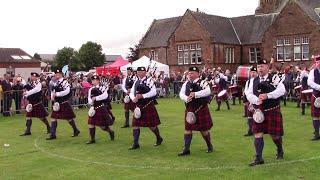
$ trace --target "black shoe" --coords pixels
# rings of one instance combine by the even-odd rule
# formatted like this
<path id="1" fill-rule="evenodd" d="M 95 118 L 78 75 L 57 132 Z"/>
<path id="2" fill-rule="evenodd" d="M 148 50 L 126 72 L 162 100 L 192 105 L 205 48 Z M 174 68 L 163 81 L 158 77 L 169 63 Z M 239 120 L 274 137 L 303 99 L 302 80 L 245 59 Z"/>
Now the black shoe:
<path id="1" fill-rule="evenodd" d="M 264 164 L 264 160 L 261 158 L 256 157 L 256 159 L 248 165 L 251 166 L 251 167 Z"/>
<path id="2" fill-rule="evenodd" d="M 220 109 L 216 109 L 215 111 L 220 111 Z"/>
<path id="3" fill-rule="evenodd" d="M 88 141 L 86 143 L 87 145 L 92 144 L 93 144 L 97 141 L 93 140 Z"/>
<path id="4" fill-rule="evenodd" d="M 47 138 L 45 139 L 47 140 L 52 140 L 56 139 L 56 136 L 51 136 Z"/>
<path id="5" fill-rule="evenodd" d="M 115 137 L 115 135 L 114 131 L 113 131 L 109 132 L 109 133 L 111 141 L 114 141 Z"/>
<path id="6" fill-rule="evenodd" d="M 178 154 L 178 156 L 186 156 L 191 154 L 190 151 L 191 150 L 186 150 L 184 149 L 183 151 Z"/>
<path id="7" fill-rule="evenodd" d="M 127 125 L 125 125 L 120 128 L 129 128 L 131 126 Z"/>
<path id="8" fill-rule="evenodd" d="M 276 154 L 276 159 L 278 160 L 282 160 L 284 155 L 284 153 L 282 152 L 280 152 Z"/>
<path id="9" fill-rule="evenodd" d="M 30 136 L 31 134 L 31 132 L 26 132 L 20 135 L 21 136 Z"/>
<path id="10" fill-rule="evenodd" d="M 206 152 L 207 153 L 212 153 L 214 150 L 212 145 L 210 146 L 209 146 Z"/>
<path id="11" fill-rule="evenodd" d="M 160 146 L 162 144 L 163 140 L 163 138 L 159 138 L 161 139 L 157 139 L 156 144 L 155 142 L 154 146 Z"/>
<path id="12" fill-rule="evenodd" d="M 79 129 L 78 131 L 77 129 L 71 137 L 77 137 L 80 133 Z"/>
<path id="13" fill-rule="evenodd" d="M 132 147 L 131 147 L 127 150 L 135 150 L 140 148 L 139 144 L 133 144 Z"/>
<path id="14" fill-rule="evenodd" d="M 311 141 L 315 141 L 320 140 L 320 138 L 319 134 L 317 135 L 315 135 L 311 140 Z"/>
<path id="15" fill-rule="evenodd" d="M 249 133 L 249 132 L 243 136 L 245 136 L 246 137 L 254 135 L 252 134 L 254 133 Z"/>

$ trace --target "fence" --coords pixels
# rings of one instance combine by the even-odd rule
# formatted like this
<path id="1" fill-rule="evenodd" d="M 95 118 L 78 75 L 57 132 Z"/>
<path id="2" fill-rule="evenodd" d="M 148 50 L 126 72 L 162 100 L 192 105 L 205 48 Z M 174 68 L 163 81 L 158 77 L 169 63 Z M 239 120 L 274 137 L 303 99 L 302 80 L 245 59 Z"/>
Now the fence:
<path id="1" fill-rule="evenodd" d="M 10 116 L 10 115 L 23 113 L 25 112 L 25 108 L 28 103 L 27 99 L 23 95 L 23 90 L 13 90 L 11 91 L 0 92 L 0 112 L 5 116 Z M 84 88 L 80 87 L 78 88 L 71 88 L 72 96 L 69 101 L 72 106 L 76 109 L 81 108 L 86 108 L 88 105 L 88 96 L 87 98 L 89 88 Z M 119 103 L 123 101 L 124 96 L 120 85 L 118 85 L 111 89 L 110 88 L 109 96 L 112 101 Z M 52 103 L 50 95 L 51 94 L 50 89 L 44 88 L 42 90 L 42 96 L 41 98 L 44 105 L 48 111 L 52 111 L 51 110 Z M 182 84 L 174 82 L 173 86 L 175 94 L 179 94 L 180 89 Z M 161 91 L 167 91 L 166 94 L 169 94 L 171 90 L 170 86 L 164 90 L 165 88 L 160 86 L 160 91 L 158 87 L 157 89 L 158 95 L 161 95 Z"/>

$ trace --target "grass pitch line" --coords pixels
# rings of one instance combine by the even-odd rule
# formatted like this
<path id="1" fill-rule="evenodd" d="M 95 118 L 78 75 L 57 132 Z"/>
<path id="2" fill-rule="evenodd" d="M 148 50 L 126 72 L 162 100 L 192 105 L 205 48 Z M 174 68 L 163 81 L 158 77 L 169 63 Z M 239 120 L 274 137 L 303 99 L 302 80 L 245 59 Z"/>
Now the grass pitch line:
<path id="1" fill-rule="evenodd" d="M 52 153 L 45 150 L 38 145 L 38 138 L 34 139 L 34 144 L 35 148 L 39 150 L 39 151 L 52 157 L 56 157 L 62 159 L 76 161 L 78 162 L 91 164 L 104 165 L 123 168 L 147 169 L 155 169 L 176 170 L 190 171 L 199 170 L 208 170 L 208 171 L 212 170 L 216 170 L 237 169 L 246 169 L 251 167 L 245 166 L 227 166 L 207 167 L 203 167 L 193 168 L 195 167 L 189 168 L 182 168 L 163 166 L 147 166 L 127 165 L 110 163 L 93 161 L 89 161 L 83 160 L 76 158 L 64 156 L 57 154 Z M 291 164 L 305 162 L 315 160 L 319 160 L 320 156 L 317 156 L 309 158 L 295 160 L 287 161 L 282 161 L 280 162 L 268 163 L 257 167 L 272 166 L 282 165 Z"/>

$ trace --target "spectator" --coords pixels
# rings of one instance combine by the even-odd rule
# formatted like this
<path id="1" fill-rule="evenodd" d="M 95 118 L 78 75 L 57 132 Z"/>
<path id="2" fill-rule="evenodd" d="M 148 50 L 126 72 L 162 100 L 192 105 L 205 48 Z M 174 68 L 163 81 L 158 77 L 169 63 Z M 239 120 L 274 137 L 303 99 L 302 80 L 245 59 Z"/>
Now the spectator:
<path id="1" fill-rule="evenodd" d="M 20 77 L 18 77 L 14 79 L 12 88 L 13 92 L 12 93 L 15 104 L 15 109 L 16 114 L 20 114 L 21 108 L 21 103 L 23 95 L 23 89 L 24 87 L 22 83 L 22 78 Z"/>
<path id="2" fill-rule="evenodd" d="M 2 88 L 3 92 L 3 116 L 5 116 L 6 117 L 11 115 L 10 110 L 12 103 L 12 86 L 9 80 L 10 80 L 10 76 L 9 74 L 5 74 L 4 76 L 4 80 L 1 83 Z"/>

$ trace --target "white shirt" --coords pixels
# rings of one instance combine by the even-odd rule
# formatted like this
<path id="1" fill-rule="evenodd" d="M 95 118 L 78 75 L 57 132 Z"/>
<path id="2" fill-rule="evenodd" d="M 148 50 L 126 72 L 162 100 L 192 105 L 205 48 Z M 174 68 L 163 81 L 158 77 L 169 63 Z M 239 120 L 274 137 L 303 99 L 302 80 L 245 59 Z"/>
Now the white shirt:
<path id="1" fill-rule="evenodd" d="M 126 81 L 128 77 L 125 77 L 122 82 L 122 86 L 121 86 L 124 93 L 128 93 L 128 90 L 126 88 Z M 132 77 L 133 81 L 137 80 L 136 79 L 135 77 L 136 76 Z"/>
<path id="2" fill-rule="evenodd" d="M 36 84 L 34 88 L 28 91 L 26 91 L 26 93 L 25 97 L 28 97 L 41 91 L 42 87 L 42 84 L 38 81 L 32 83 L 35 84 Z"/>
<path id="3" fill-rule="evenodd" d="M 108 88 L 105 88 L 107 87 L 96 85 L 98 86 L 94 86 L 89 89 L 88 94 L 88 104 L 93 105 L 93 101 L 91 97 L 91 90 L 94 88 L 99 88 L 102 92 L 102 94 L 98 96 L 94 97 L 96 98 L 96 101 L 100 101 L 104 100 L 108 98 Z"/>
<path id="4" fill-rule="evenodd" d="M 151 79 L 153 78 L 149 78 L 145 81 L 147 81 L 147 86 L 149 86 L 150 90 L 150 91 L 144 94 L 142 94 L 142 95 L 144 99 L 153 97 L 157 95 L 157 93 L 155 85 L 153 80 Z M 134 85 L 138 82 L 139 79 L 140 81 L 141 84 L 146 78 L 145 76 L 144 78 L 140 79 L 137 78 L 134 83 L 129 95 L 131 100 L 135 99 L 135 91 L 136 91 L 135 89 L 136 85 Z"/>
<path id="5" fill-rule="evenodd" d="M 267 93 L 267 98 L 270 99 L 276 99 L 284 95 L 286 91 L 285 88 L 284 84 L 281 82 L 280 81 L 275 90 L 269 93 Z M 250 103 L 253 104 L 258 105 L 259 98 L 253 93 L 253 84 L 254 80 L 253 77 L 250 81 L 249 87 L 246 93 L 247 98 Z M 261 82 L 261 79 L 264 78 L 264 82 L 266 79 L 267 81 L 268 75 L 267 75 L 263 77 L 259 77 Z"/>
<path id="6" fill-rule="evenodd" d="M 206 97 L 211 95 L 211 90 L 209 86 L 207 84 L 206 86 L 201 88 L 203 88 L 203 90 L 196 92 L 195 93 L 195 98 L 198 99 L 196 98 L 201 98 Z M 187 103 L 188 96 L 185 95 L 186 88 L 186 84 L 190 81 L 186 81 L 182 86 L 182 87 L 179 94 L 181 100 L 182 100 Z M 192 82 L 194 82 L 194 83 L 198 81 L 200 79 L 198 78 Z"/>
<path id="7" fill-rule="evenodd" d="M 56 85 L 61 83 L 62 81 L 62 84 L 61 84 L 64 89 L 64 91 L 58 92 L 56 92 L 56 96 L 58 97 L 62 97 L 65 96 L 70 93 L 70 86 L 67 80 L 65 80 L 62 78 L 59 79 L 59 80 L 55 82 Z"/>
<path id="8" fill-rule="evenodd" d="M 319 91 L 320 91 L 320 85 L 316 83 L 315 84 L 314 71 L 319 69 L 312 69 L 309 74 L 308 76 L 308 80 L 307 83 L 308 81 L 308 86 L 309 86 L 313 89 Z"/>

